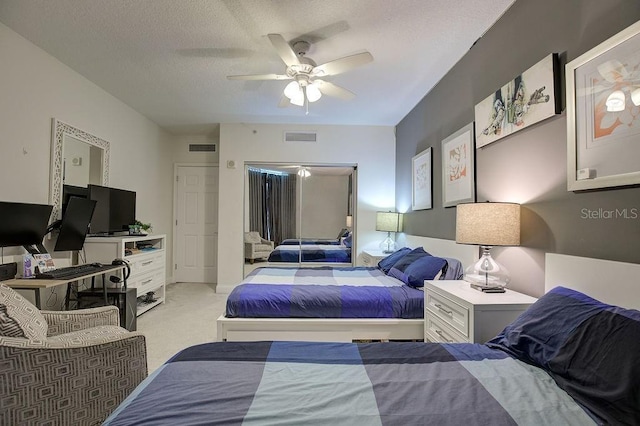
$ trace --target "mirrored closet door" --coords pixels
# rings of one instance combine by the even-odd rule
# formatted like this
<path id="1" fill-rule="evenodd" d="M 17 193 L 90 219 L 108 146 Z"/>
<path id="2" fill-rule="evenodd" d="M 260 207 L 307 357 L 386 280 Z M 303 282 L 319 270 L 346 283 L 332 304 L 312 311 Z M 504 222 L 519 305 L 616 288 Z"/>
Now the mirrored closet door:
<path id="1" fill-rule="evenodd" d="M 245 275 L 257 266 L 353 266 L 351 253 L 353 242 L 349 234 L 355 222 L 354 200 L 357 176 L 355 165 L 326 165 L 263 163 L 245 164 L 244 245 Z"/>

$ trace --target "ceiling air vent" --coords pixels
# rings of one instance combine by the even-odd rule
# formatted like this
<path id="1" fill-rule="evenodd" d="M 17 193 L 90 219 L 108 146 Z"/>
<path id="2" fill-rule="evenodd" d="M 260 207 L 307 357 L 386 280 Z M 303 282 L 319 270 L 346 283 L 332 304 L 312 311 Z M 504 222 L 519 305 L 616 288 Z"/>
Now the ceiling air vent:
<path id="1" fill-rule="evenodd" d="M 216 152 L 216 144 L 189 144 L 189 152 Z"/>
<path id="2" fill-rule="evenodd" d="M 284 133 L 284 142 L 317 142 L 317 136 L 316 132 L 290 132 L 288 131 Z"/>

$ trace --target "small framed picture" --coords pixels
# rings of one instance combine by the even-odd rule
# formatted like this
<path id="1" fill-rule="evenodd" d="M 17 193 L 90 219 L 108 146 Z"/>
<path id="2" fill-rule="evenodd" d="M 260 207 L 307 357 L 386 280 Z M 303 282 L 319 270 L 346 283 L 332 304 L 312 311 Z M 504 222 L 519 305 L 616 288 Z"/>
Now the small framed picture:
<path id="1" fill-rule="evenodd" d="M 432 209 L 432 148 L 430 147 L 412 158 L 412 210 Z"/>
<path id="2" fill-rule="evenodd" d="M 474 123 L 472 122 L 454 133 L 442 141 L 442 180 L 443 206 L 448 207 L 455 206 L 460 203 L 465 202 L 475 202 L 474 140 Z"/>

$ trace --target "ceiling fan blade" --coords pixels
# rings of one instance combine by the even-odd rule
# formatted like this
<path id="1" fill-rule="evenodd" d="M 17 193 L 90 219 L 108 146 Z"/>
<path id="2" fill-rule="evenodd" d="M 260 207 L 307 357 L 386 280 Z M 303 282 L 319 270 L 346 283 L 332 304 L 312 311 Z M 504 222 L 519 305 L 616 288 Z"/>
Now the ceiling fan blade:
<path id="1" fill-rule="evenodd" d="M 268 37 L 274 47 L 276 51 L 283 61 L 288 67 L 294 65 L 299 65 L 300 62 L 296 54 L 288 43 L 284 39 L 280 34 L 268 34 Z"/>
<path id="2" fill-rule="evenodd" d="M 232 80 L 287 80 L 292 78 L 286 75 L 274 74 L 259 74 L 257 75 L 235 75 L 227 76 L 227 79 Z"/>
<path id="3" fill-rule="evenodd" d="M 313 82 L 318 85 L 320 92 L 325 95 L 334 97 L 339 98 L 345 100 L 349 100 L 354 99 L 356 95 L 352 92 L 346 89 L 329 82 L 321 80 L 314 80 Z"/>
<path id="4" fill-rule="evenodd" d="M 316 66 L 313 70 L 313 74 L 319 76 L 327 76 L 339 74 L 373 61 L 373 56 L 368 52 L 365 52 L 345 57 Z"/>

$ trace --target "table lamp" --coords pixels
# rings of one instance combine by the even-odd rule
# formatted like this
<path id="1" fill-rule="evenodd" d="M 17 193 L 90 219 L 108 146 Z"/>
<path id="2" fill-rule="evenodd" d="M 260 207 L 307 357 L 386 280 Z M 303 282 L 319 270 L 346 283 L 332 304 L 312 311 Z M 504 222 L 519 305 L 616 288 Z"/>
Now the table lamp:
<path id="1" fill-rule="evenodd" d="M 387 232 L 387 238 L 381 243 L 381 247 L 384 253 L 390 253 L 394 251 L 396 247 L 394 240 L 392 240 L 390 236 L 391 232 L 401 232 L 403 224 L 403 216 L 401 213 L 393 212 L 377 212 L 376 221 L 376 231 L 383 231 Z"/>
<path id="2" fill-rule="evenodd" d="M 487 292 L 504 292 L 504 289 L 511 280 L 507 269 L 492 258 L 490 252 L 492 246 L 516 246 L 520 244 L 520 205 L 513 203 L 500 203 L 486 202 L 484 203 L 470 203 L 457 205 L 456 212 L 456 242 L 463 244 L 473 244 L 480 245 L 483 252 L 479 260 L 465 270 L 464 280 L 470 283 L 473 288 Z"/>

